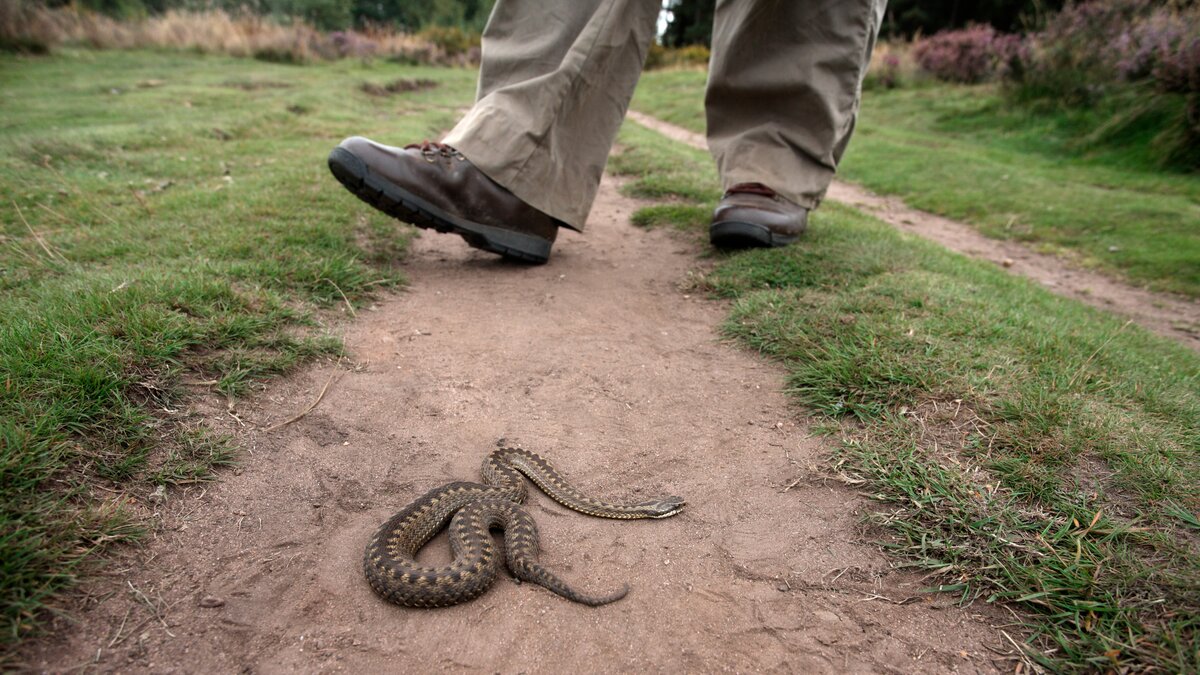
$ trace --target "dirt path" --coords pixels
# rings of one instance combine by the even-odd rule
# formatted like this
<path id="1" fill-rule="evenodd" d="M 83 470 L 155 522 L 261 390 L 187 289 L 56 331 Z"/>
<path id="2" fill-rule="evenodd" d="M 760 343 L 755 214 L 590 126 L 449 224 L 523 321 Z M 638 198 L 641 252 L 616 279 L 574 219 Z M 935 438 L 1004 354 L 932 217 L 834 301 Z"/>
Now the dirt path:
<path id="1" fill-rule="evenodd" d="M 988 238 L 968 225 L 909 207 L 898 199 L 876 195 L 857 185 L 835 180 L 828 193 L 828 198 L 859 208 L 900 229 L 934 241 L 952 250 L 1000 265 L 1012 272 L 1029 278 L 1056 293 L 1126 317 L 1152 331 L 1200 351 L 1200 301 L 1140 289 L 1103 274 L 1070 266 L 1060 258 L 1036 252 L 1021 243 Z M 668 137 L 703 150 L 707 149 L 705 136 L 631 110 L 629 118 Z"/>
<path id="2" fill-rule="evenodd" d="M 178 672 L 392 671 L 583 672 L 775 671 L 808 672 L 994 671 L 1007 644 L 993 624 L 1011 622 L 984 605 L 958 609 L 951 598 L 922 595 L 919 575 L 895 571 L 858 528 L 864 498 L 819 476 L 826 449 L 785 401 L 781 368 L 720 341 L 717 327 L 728 311 L 724 304 L 690 295 L 682 286 L 697 252 L 667 232 L 644 232 L 627 224 L 634 204 L 605 181 L 586 236 L 565 236 L 547 267 L 518 267 L 470 250 L 456 237 L 424 235 L 406 266 L 413 285 L 348 324 L 349 363 L 314 367 L 276 384 L 236 412 L 244 428 L 218 404 L 207 410 L 211 423 L 229 428 L 248 451 L 243 468 L 204 490 L 173 494 L 160 509 L 162 527 L 146 550 L 130 553 L 128 564 L 90 586 L 90 597 L 54 639 L 33 645 L 26 657 L 33 669 Z M 545 454 L 590 494 L 621 498 L 677 493 L 690 502 L 684 514 L 662 521 L 606 522 L 565 511 L 538 492 L 531 496 L 531 510 L 543 531 L 543 562 L 586 590 L 607 591 L 628 580 L 632 593 L 614 605 L 589 609 L 504 577 L 478 601 L 443 610 L 408 610 L 374 597 L 359 569 L 362 550 L 373 531 L 392 513 L 428 488 L 453 480 L 476 479 L 480 461 L 501 438 Z M 313 413 L 271 434 L 261 430 L 307 406 L 333 377 L 327 393 Z M 426 560 L 445 561 L 449 555 L 439 538 L 426 551 Z"/>

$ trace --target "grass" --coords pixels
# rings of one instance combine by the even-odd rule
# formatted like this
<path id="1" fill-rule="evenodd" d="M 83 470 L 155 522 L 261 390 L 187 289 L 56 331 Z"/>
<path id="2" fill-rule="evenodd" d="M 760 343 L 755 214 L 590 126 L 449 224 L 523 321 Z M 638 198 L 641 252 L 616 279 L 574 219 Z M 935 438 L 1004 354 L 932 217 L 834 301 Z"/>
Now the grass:
<path id="1" fill-rule="evenodd" d="M 1054 671 L 1137 670 L 1196 671 L 1200 664 L 1200 356 L 1127 323 L 892 228 L 857 211 L 831 203 L 813 215 L 810 233 L 793 247 L 723 256 L 702 282 L 711 292 L 735 302 L 724 331 L 744 344 L 780 360 L 789 371 L 788 390 L 796 403 L 828 419 L 822 426 L 839 440 L 830 472 L 874 498 L 879 537 L 903 562 L 929 574 L 930 592 L 951 592 L 966 602 L 1003 603 L 1024 616 L 1022 660 Z M 632 176 L 626 190 L 667 200 L 635 216 L 644 223 L 690 228 L 702 237 L 718 187 L 708 156 L 633 125 L 625 125 L 613 169 Z"/>
<path id="2" fill-rule="evenodd" d="M 963 220 L 995 238 L 1020 240 L 1073 259 L 1084 265 L 1112 272 L 1153 289 L 1200 297 L 1200 177 L 1156 169 L 1149 138 L 1131 137 L 1120 143 L 1078 145 L 1079 129 L 1094 126 L 1088 118 L 1104 111 L 1065 112 L 1053 111 L 1034 112 L 1009 104 L 993 86 L 934 85 L 866 92 L 859 128 L 840 169 L 842 176 L 878 192 L 900 196 L 911 206 Z M 704 72 L 681 70 L 647 73 L 634 101 L 636 109 L 700 133 L 704 130 L 703 100 Z"/>
<path id="3" fill-rule="evenodd" d="M 236 459 L 228 440 L 180 421 L 179 406 L 198 392 L 237 397 L 303 361 L 341 354 L 327 323 L 334 312 L 363 302 L 377 289 L 403 282 L 395 263 L 403 253 L 409 232 L 348 196 L 328 174 L 324 156 L 343 137 L 356 132 L 400 143 L 434 135 L 454 121 L 455 109 L 472 100 L 475 72 L 344 61 L 303 67 L 180 53 L 64 51 L 50 57 L 0 56 L 0 367 L 0 650 L 36 628 L 57 599 L 116 542 L 135 540 L 140 532 L 138 503 L 158 487 L 204 481 Z M 386 89 L 399 78 L 433 81 L 437 86 L 385 97 L 365 94 L 364 82 Z"/>
<path id="4" fill-rule="evenodd" d="M 351 132 L 399 142 L 437 134 L 473 94 L 475 72 L 349 62 L 300 67 L 177 53 L 65 51 L 49 58 L 0 56 L 0 452 L 0 575 L 5 647 L 35 628 L 59 597 L 113 545 L 140 535 L 139 502 L 160 487 L 204 481 L 236 459 L 229 440 L 177 420 L 173 411 L 197 390 L 235 397 L 303 361 L 341 353 L 327 326 L 330 312 L 402 281 L 393 263 L 403 254 L 406 232 L 343 193 L 323 167 L 328 148 Z M 727 333 L 785 363 L 794 400 L 828 417 L 840 442 L 834 473 L 874 495 L 887 544 L 909 564 L 932 572 L 931 587 L 973 601 L 1008 603 L 1028 616 L 1025 658 L 1055 669 L 1151 668 L 1180 671 L 1200 669 L 1200 458 L 1200 362 L 1194 354 L 1110 317 L 904 235 L 852 210 L 831 205 L 814 215 L 811 235 L 792 248 L 725 257 L 704 282 L 712 292 L 735 300 Z M 708 157 L 631 125 L 612 167 L 635 177 L 626 189 L 664 202 L 635 216 L 640 224 L 702 230 L 719 189 Z M 1062 171 L 1073 176 L 1109 175 L 1113 192 L 1143 186 L 1168 208 L 1195 195 L 1181 177 L 1118 171 L 1103 158 L 1062 160 Z M 684 103 L 694 73 L 664 73 L 661 89 L 681 124 L 698 103 Z M 943 120 L 950 163 L 982 134 L 969 116 Z M 385 96 L 365 93 L 392 90 L 398 78 L 435 81 L 439 86 Z M 1016 131 L 988 151 L 1020 157 Z M 1028 166 L 1044 171 L 1052 152 L 1028 147 Z M 896 124 L 897 145 L 927 137 Z M 871 144 L 869 114 L 857 147 Z"/>

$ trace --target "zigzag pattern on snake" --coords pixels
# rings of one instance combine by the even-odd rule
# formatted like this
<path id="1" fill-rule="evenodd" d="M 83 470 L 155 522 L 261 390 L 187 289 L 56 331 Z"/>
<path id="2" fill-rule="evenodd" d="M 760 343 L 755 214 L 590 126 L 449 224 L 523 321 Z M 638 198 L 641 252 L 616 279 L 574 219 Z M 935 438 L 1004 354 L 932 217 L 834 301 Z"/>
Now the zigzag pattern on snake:
<path id="1" fill-rule="evenodd" d="M 382 597 L 400 605 L 416 607 L 440 607 L 466 602 L 484 593 L 496 577 L 498 561 L 490 529 L 503 528 L 507 563 L 515 578 L 540 585 L 569 600 L 595 606 L 622 599 L 629 588 L 606 595 L 589 595 L 576 591 L 538 563 L 538 532 L 532 517 L 520 507 L 527 493 L 522 473 L 557 502 L 571 509 L 593 516 L 620 519 L 663 518 L 678 514 L 686 504 L 682 498 L 673 496 L 632 504 L 611 504 L 588 497 L 566 482 L 545 459 L 533 452 L 517 448 L 502 448 L 491 453 L 482 464 L 484 483 L 454 482 L 427 492 L 384 523 L 366 548 L 363 569 L 372 588 Z M 416 552 L 449 523 L 453 561 L 445 567 L 426 567 L 415 561 Z"/>

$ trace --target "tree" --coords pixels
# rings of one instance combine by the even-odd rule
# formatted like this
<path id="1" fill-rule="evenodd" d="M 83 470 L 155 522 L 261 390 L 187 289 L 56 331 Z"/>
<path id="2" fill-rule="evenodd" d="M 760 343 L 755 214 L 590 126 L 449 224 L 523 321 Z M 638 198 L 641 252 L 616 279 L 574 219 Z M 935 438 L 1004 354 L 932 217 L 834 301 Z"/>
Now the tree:
<path id="1" fill-rule="evenodd" d="M 662 45 L 669 47 L 679 47 L 697 44 L 710 45 L 715 7 L 715 0 L 667 0 L 665 7 L 670 19 L 662 38 Z"/>
<path id="2" fill-rule="evenodd" d="M 482 31 L 495 0 L 355 0 L 354 13 L 356 22 L 389 25 L 414 33 L 428 26 L 454 27 L 473 32 Z"/>
<path id="3" fill-rule="evenodd" d="M 972 23 L 987 24 L 1001 31 L 1014 32 L 1039 26 L 1046 15 L 1062 8 L 1065 0 L 890 0 L 882 31 L 885 37 L 912 37 L 917 34 L 929 35 L 948 28 L 960 28 Z M 668 14 L 669 22 L 661 38 L 664 47 L 678 47 L 693 44 L 710 45 L 715 4 L 715 0 L 665 0 L 664 9 Z"/>
<path id="4" fill-rule="evenodd" d="M 890 0 L 882 33 L 889 37 L 912 37 L 917 34 L 929 35 L 948 28 L 958 28 L 974 23 L 990 25 L 1000 31 L 1014 32 L 1037 27 L 1048 13 L 1062 8 L 1064 0 L 982 0 L 974 2 L 967 0 Z"/>

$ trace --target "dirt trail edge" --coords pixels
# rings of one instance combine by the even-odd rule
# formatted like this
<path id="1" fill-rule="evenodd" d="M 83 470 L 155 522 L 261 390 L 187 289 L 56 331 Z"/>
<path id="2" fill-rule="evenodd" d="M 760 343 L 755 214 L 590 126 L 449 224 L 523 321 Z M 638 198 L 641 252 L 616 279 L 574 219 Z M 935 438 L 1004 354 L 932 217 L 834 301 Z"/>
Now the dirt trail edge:
<path id="1" fill-rule="evenodd" d="M 919 574 L 897 571 L 858 529 L 863 497 L 821 477 L 825 441 L 812 437 L 782 392 L 782 368 L 721 341 L 717 328 L 729 309 L 722 303 L 690 295 L 683 285 L 698 251 L 671 233 L 634 229 L 628 216 L 640 205 L 621 196 L 606 178 L 586 236 L 564 236 L 546 267 L 515 266 L 467 248 L 459 238 L 427 234 L 419 239 L 406 266 L 412 287 L 383 301 L 347 326 L 348 362 L 315 366 L 281 381 L 229 414 L 221 402 L 211 401 L 207 422 L 230 430 L 247 452 L 241 470 L 204 489 L 172 492 L 158 508 L 162 523 L 149 545 L 87 589 L 89 597 L 53 637 L 32 645 L 23 656 L 32 669 L 177 672 L 672 672 L 697 671 L 874 672 L 994 672 L 1010 647 L 994 625 L 1012 621 L 986 605 L 957 608 L 952 597 L 924 594 Z M 506 572 L 480 600 L 437 611 L 392 606 L 374 595 L 360 571 L 364 545 L 382 521 L 428 489 L 455 480 L 478 480 L 481 461 L 500 439 L 542 453 L 586 493 L 623 501 L 673 493 L 687 498 L 687 510 L 672 519 L 624 522 L 596 519 L 564 510 L 535 489 L 528 505 L 541 530 L 544 563 L 584 591 L 606 592 L 631 584 L 627 598 L 599 609 L 572 604 L 537 586 L 513 584 Z M 338 376 L 313 412 L 273 433 L 263 430 L 307 407 L 334 375 Z M 431 564 L 448 560 L 447 542 L 439 537 L 422 554 Z"/>
<path id="2" fill-rule="evenodd" d="M 1103 274 L 1070 266 L 1058 257 L 1036 252 L 1021 243 L 988 238 L 968 225 L 909 207 L 900 199 L 876 195 L 857 185 L 835 180 L 826 195 L 830 199 L 859 208 L 900 229 L 934 241 L 954 251 L 1003 266 L 1011 272 L 1032 279 L 1053 292 L 1126 317 L 1158 334 L 1178 341 L 1196 351 L 1200 351 L 1200 302 L 1183 297 L 1144 290 Z M 701 150 L 707 150 L 705 136 L 635 111 L 629 111 L 628 118 L 663 135 Z"/>

